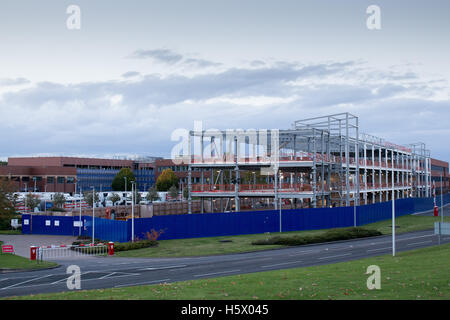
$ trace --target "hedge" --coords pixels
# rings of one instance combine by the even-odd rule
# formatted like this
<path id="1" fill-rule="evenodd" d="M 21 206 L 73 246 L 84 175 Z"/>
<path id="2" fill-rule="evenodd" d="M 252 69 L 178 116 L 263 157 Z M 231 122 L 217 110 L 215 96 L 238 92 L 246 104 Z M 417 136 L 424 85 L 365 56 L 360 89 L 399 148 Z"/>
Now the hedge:
<path id="1" fill-rule="evenodd" d="M 327 231 L 322 234 L 315 235 L 311 236 L 301 236 L 297 235 L 293 236 L 275 236 L 268 239 L 259 240 L 251 242 L 254 245 L 280 245 L 293 246 L 326 242 L 336 241 L 341 240 L 348 240 L 352 239 L 379 236 L 383 234 L 377 230 L 366 229 L 359 227 L 352 227 L 348 228 L 332 229 Z"/>

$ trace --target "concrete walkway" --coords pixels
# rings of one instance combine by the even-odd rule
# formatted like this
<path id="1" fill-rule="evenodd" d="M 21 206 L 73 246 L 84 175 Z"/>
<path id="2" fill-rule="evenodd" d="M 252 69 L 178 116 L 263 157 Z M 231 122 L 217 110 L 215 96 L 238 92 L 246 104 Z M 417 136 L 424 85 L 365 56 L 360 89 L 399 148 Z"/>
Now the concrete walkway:
<path id="1" fill-rule="evenodd" d="M 36 246 L 63 245 L 61 244 L 69 245 L 78 238 L 77 237 L 71 236 L 45 235 L 4 235 L 0 234 L 0 241 L 3 241 L 3 244 L 9 245 L 13 245 L 16 254 L 24 257 L 29 258 L 30 256 L 30 246 Z"/>

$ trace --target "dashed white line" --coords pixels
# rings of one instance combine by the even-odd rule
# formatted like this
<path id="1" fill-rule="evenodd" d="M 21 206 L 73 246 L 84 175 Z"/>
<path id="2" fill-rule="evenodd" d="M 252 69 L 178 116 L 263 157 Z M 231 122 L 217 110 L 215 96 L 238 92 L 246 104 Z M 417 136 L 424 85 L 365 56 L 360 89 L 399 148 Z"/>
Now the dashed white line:
<path id="1" fill-rule="evenodd" d="M 321 251 L 319 250 L 309 250 L 307 251 L 303 251 L 296 253 L 291 254 L 288 256 L 296 256 L 303 255 L 311 253 L 316 253 Z"/>
<path id="2" fill-rule="evenodd" d="M 269 265 L 261 266 L 261 268 L 269 268 L 279 266 L 291 264 L 300 263 L 303 261 L 296 260 L 298 261 L 293 261 L 289 262 L 281 263 Z"/>
<path id="3" fill-rule="evenodd" d="M 407 244 L 407 246 L 419 245 L 422 244 L 431 243 L 432 241 L 431 240 L 427 241 L 419 242 Z"/>
<path id="4" fill-rule="evenodd" d="M 318 258 L 318 260 L 330 259 L 335 258 L 347 256 L 352 254 L 353 253 L 349 253 L 340 255 L 329 256 Z"/>
<path id="5" fill-rule="evenodd" d="M 371 249 L 366 251 L 369 252 L 373 252 L 377 251 L 388 250 L 388 249 L 390 250 L 393 248 L 391 247 L 383 247 L 385 248 Z"/>
<path id="6" fill-rule="evenodd" d="M 227 271 L 217 272 L 204 274 L 194 275 L 194 277 L 200 277 L 214 275 L 229 273 L 238 272 L 241 270 L 239 269 L 234 269 L 236 270 L 231 270 Z"/>
<path id="7" fill-rule="evenodd" d="M 136 283 L 129 284 L 119 285 L 114 286 L 115 288 L 120 287 L 134 286 L 139 285 L 143 285 L 156 283 L 160 283 L 169 281 L 171 279 L 163 279 L 159 280 L 156 280 L 144 282 Z"/>

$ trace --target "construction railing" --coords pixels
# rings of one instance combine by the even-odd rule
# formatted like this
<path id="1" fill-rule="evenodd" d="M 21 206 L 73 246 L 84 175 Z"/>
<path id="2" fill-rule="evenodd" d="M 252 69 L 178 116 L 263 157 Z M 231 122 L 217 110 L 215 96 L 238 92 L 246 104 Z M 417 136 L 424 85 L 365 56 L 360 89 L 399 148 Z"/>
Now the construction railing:
<path id="1" fill-rule="evenodd" d="M 75 257 L 87 256 L 106 255 L 108 252 L 108 244 L 99 243 L 98 244 L 80 245 L 76 245 L 42 246 L 37 248 L 37 260 L 52 259 L 56 258 Z"/>

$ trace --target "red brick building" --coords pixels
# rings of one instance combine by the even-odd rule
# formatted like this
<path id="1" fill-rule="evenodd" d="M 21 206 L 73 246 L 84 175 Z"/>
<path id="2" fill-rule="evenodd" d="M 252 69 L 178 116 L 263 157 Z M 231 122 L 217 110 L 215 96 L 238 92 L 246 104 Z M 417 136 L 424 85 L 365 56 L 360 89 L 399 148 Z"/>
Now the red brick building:
<path id="1" fill-rule="evenodd" d="M 60 192 L 71 193 L 75 191 L 75 185 L 77 173 L 76 168 L 52 166 L 9 166 L 0 166 L 0 177 L 6 178 L 11 181 L 16 191 L 35 191 Z"/>
<path id="2" fill-rule="evenodd" d="M 449 174 L 449 163 L 447 162 L 431 158 L 431 179 L 436 191 L 437 196 L 441 193 L 441 174 L 442 176 L 442 191 L 444 194 L 449 192 L 450 187 Z"/>

